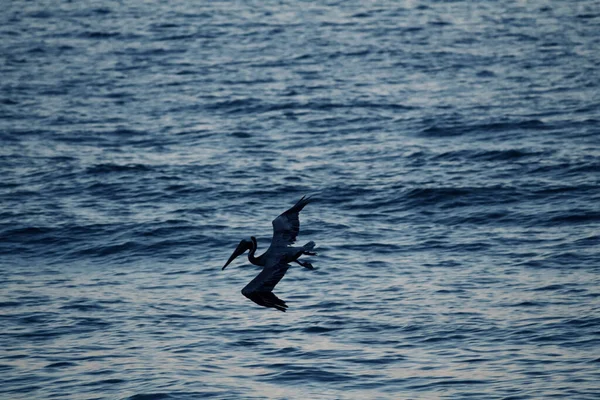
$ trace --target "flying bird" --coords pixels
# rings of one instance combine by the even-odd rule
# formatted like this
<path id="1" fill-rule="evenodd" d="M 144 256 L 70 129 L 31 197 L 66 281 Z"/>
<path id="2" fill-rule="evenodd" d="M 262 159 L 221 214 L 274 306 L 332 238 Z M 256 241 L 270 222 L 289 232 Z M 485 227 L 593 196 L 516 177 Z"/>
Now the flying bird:
<path id="1" fill-rule="evenodd" d="M 295 205 L 280 215 L 272 221 L 273 229 L 273 235 L 270 246 L 265 253 L 257 257 L 255 255 L 257 248 L 257 241 L 254 236 L 241 241 L 231 256 L 222 268 L 222 271 L 238 256 L 249 250 L 248 257 L 249 262 L 255 265 L 263 267 L 262 271 L 240 291 L 244 296 L 261 306 L 273 308 L 285 312 L 288 307 L 285 302 L 277 297 L 272 291 L 285 274 L 290 266 L 289 263 L 294 262 L 308 269 L 314 269 L 311 263 L 297 260 L 303 255 L 317 255 L 312 251 L 316 245 L 312 240 L 303 246 L 292 246 L 295 242 L 300 229 L 299 212 L 311 201 L 310 197 L 303 196 Z"/>

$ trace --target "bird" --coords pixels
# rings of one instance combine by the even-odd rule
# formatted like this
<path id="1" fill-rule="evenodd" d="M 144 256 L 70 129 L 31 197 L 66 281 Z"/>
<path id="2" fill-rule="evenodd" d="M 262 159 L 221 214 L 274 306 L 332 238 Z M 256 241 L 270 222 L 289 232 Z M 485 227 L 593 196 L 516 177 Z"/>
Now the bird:
<path id="1" fill-rule="evenodd" d="M 300 229 L 299 212 L 311 201 L 311 197 L 303 196 L 296 204 L 272 221 L 273 229 L 273 236 L 269 247 L 264 254 L 256 257 L 257 241 L 254 236 L 241 240 L 236 249 L 222 268 L 222 271 L 237 257 L 249 250 L 248 257 L 249 262 L 255 265 L 263 267 L 261 272 L 240 291 L 244 296 L 260 306 L 271 308 L 284 312 L 288 309 L 287 304 L 273 293 L 274 288 L 284 276 L 292 261 L 310 270 L 315 269 L 311 263 L 298 260 L 303 255 L 313 256 L 318 254 L 313 251 L 315 243 L 311 241 L 302 246 L 292 246 L 295 242 Z"/>

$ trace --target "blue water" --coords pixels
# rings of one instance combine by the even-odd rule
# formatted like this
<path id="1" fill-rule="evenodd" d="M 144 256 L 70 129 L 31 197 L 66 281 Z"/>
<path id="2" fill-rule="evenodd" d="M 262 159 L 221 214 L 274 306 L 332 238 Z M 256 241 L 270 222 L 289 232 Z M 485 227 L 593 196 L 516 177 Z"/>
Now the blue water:
<path id="1" fill-rule="evenodd" d="M 342 1 L 128 1 L 40 1 L 4 1 L 0 29 L 0 399 L 144 399 L 418 399 L 598 399 L 600 393 L 600 1 L 586 1 Z M 260 251 L 270 244 L 271 220 L 307 193 L 317 198 L 302 211 L 299 243 L 315 240 L 319 256 L 311 258 L 315 271 L 293 266 L 274 291 L 290 305 L 288 313 L 262 308 L 242 297 L 239 290 L 259 272 L 244 259 L 220 271 L 239 240 L 257 235 Z"/>

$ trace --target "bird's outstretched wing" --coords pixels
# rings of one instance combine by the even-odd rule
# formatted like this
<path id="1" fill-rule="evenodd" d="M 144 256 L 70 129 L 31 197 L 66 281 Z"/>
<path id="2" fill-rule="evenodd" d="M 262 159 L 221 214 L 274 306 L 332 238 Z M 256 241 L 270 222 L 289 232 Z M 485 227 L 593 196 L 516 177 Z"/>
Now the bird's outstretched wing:
<path id="1" fill-rule="evenodd" d="M 294 243 L 296 239 L 300 229 L 299 214 L 302 209 L 310 202 L 311 198 L 303 196 L 294 206 L 280 215 L 272 221 L 273 229 L 273 236 L 271 244 L 271 248 L 284 247 L 288 246 Z"/>
<path id="2" fill-rule="evenodd" d="M 288 307 L 285 302 L 277 297 L 272 291 L 279 281 L 283 278 L 289 267 L 289 264 L 281 263 L 266 267 L 249 283 L 242 290 L 243 295 L 257 304 L 262 306 L 275 308 L 281 311 L 285 312 Z"/>

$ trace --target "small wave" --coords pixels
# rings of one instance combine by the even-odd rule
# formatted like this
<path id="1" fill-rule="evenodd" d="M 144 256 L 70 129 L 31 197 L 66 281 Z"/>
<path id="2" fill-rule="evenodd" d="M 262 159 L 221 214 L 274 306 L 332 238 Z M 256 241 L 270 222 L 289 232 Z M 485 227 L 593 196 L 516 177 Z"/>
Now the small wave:
<path id="1" fill-rule="evenodd" d="M 389 355 L 391 356 L 386 356 L 375 358 L 352 358 L 344 359 L 344 361 L 356 364 L 362 364 L 374 366 L 374 367 L 380 365 L 382 366 L 387 364 L 391 364 L 407 359 L 407 357 L 399 355 Z"/>
<path id="2" fill-rule="evenodd" d="M 310 326 L 312 327 L 305 328 L 304 327 L 303 332 L 308 333 L 316 333 L 316 334 L 320 333 L 324 333 L 333 331 L 341 329 L 338 327 L 332 327 L 314 326 Z"/>
<path id="3" fill-rule="evenodd" d="M 320 368 L 312 368 L 308 367 L 303 369 L 294 369 L 267 375 L 267 380 L 278 382 L 282 381 L 291 382 L 336 382 L 349 381 L 356 378 L 352 375 L 333 372 Z"/>
<path id="4" fill-rule="evenodd" d="M 12 229 L 2 232 L 0 235 L 1 240 L 8 240 L 12 239 L 13 240 L 17 237 L 21 236 L 26 237 L 45 235 L 54 231 L 54 229 L 49 227 L 24 227 L 20 228 Z"/>
<path id="5" fill-rule="evenodd" d="M 27 13 L 26 15 L 31 18 L 42 19 L 46 19 L 51 18 L 56 14 L 54 14 L 48 10 L 37 10 Z"/>
<path id="6" fill-rule="evenodd" d="M 427 208 L 430 210 L 431 205 L 436 205 L 450 209 L 452 208 L 481 205 L 488 207 L 494 204 L 505 204 L 517 201 L 523 196 L 519 189 L 505 186 L 483 186 L 481 187 L 419 187 L 406 189 L 401 197 L 388 201 L 384 204 L 404 204 L 407 209 L 422 208 Z"/>
<path id="7" fill-rule="evenodd" d="M 104 310 L 107 308 L 97 303 L 91 303 L 87 301 L 74 301 L 60 307 L 60 309 L 67 310 L 72 310 L 88 312 L 91 311 L 97 311 Z"/>
<path id="8" fill-rule="evenodd" d="M 80 34 L 80 37 L 86 39 L 117 39 L 121 36 L 121 32 L 112 32 L 92 31 L 87 31 L 89 32 L 84 32 Z"/>
<path id="9" fill-rule="evenodd" d="M 461 215 L 459 214 L 441 218 L 440 221 L 450 226 L 457 226 L 467 224 L 483 225 L 487 224 L 500 225 L 508 222 L 515 221 L 515 218 L 510 215 L 507 211 L 491 211 L 487 212 L 472 212 L 465 215 Z M 457 204 L 453 204 L 453 206 L 457 206 Z"/>
<path id="10" fill-rule="evenodd" d="M 77 366 L 77 363 L 65 361 L 61 362 L 57 362 L 46 365 L 44 368 L 48 369 L 61 368 L 75 366 Z"/>
<path id="11" fill-rule="evenodd" d="M 398 245 L 390 243 L 385 243 L 369 242 L 371 243 L 351 244 L 344 244 L 338 247 L 345 250 L 362 251 L 377 251 L 381 254 L 385 254 L 394 253 L 401 251 L 402 247 Z"/>
<path id="12" fill-rule="evenodd" d="M 494 71 L 486 70 L 481 70 L 476 73 L 476 76 L 480 78 L 491 78 L 496 77 L 496 73 L 492 72 Z"/>
<path id="13" fill-rule="evenodd" d="M 438 155 L 433 158 L 434 160 L 455 161 L 467 161 L 471 160 L 476 161 L 511 161 L 529 158 L 531 157 L 550 156 L 549 152 L 532 151 L 521 149 L 505 149 L 501 150 L 487 150 L 483 151 L 479 150 L 457 150 L 445 152 Z"/>
<path id="14" fill-rule="evenodd" d="M 109 164 L 99 164 L 92 167 L 87 168 L 86 173 L 94 175 L 98 174 L 102 174 L 124 172 L 146 172 L 151 171 L 154 169 L 146 165 L 138 164 L 127 164 L 123 165 L 113 164 L 107 163 Z"/>
<path id="15" fill-rule="evenodd" d="M 218 390 L 213 391 L 206 391 L 198 392 L 200 391 L 190 392 L 179 392 L 177 391 L 165 393 L 167 392 L 144 393 L 136 394 L 126 398 L 126 400 L 163 400 L 167 399 L 180 400 L 191 400 L 209 398 L 215 398 L 219 399 L 224 398 L 228 398 L 231 396 L 225 396 L 223 392 Z"/>
<path id="16" fill-rule="evenodd" d="M 215 102 L 204 106 L 207 110 L 222 111 L 231 114 L 237 114 L 244 113 L 257 114 L 270 113 L 278 111 L 296 110 L 301 111 L 307 110 L 324 111 L 330 111 L 340 109 L 373 110 L 408 111 L 415 108 L 406 104 L 369 102 L 354 101 L 346 103 L 341 103 L 321 101 L 315 101 L 303 103 L 297 102 L 289 102 L 271 103 L 262 101 L 261 99 L 249 97 L 250 98 L 229 99 Z M 326 124 L 327 128 L 331 126 L 329 119 Z"/>
<path id="17" fill-rule="evenodd" d="M 107 378 L 109 379 L 105 379 L 91 382 L 86 382 L 80 384 L 83 386 L 95 386 L 114 385 L 124 383 L 126 382 L 126 380 L 118 378 Z"/>
<path id="18" fill-rule="evenodd" d="M 133 252 L 140 249 L 145 247 L 139 243 L 135 241 L 129 241 L 121 243 L 109 245 L 105 245 L 83 248 L 74 252 L 79 256 L 89 256 L 104 257 L 125 252 Z"/>
<path id="19" fill-rule="evenodd" d="M 416 390 L 433 389 L 437 388 L 439 390 L 444 387 L 455 386 L 461 386 L 470 387 L 473 385 L 483 385 L 491 383 L 489 380 L 475 379 L 453 379 L 449 380 L 445 380 L 440 380 L 430 383 L 422 384 L 418 384 L 408 385 L 407 388 Z"/>
<path id="20" fill-rule="evenodd" d="M 510 122 L 504 122 L 483 124 L 465 125 L 442 125 L 434 124 L 424 128 L 421 132 L 422 135 L 428 137 L 442 137 L 459 136 L 465 134 L 482 134 L 490 132 L 509 132 L 523 130 L 540 130 L 548 128 L 542 121 L 535 119 L 529 120 Z"/>
<path id="21" fill-rule="evenodd" d="M 583 210 L 579 212 L 573 211 L 564 213 L 554 216 L 549 219 L 549 224 L 588 224 L 597 223 L 600 219 L 600 212 Z"/>
<path id="22" fill-rule="evenodd" d="M 548 303 L 547 302 L 535 301 L 524 301 L 520 302 L 508 305 L 508 306 L 513 307 L 543 307 L 548 305 Z"/>
<path id="23" fill-rule="evenodd" d="M 576 318 L 570 319 L 565 322 L 567 325 L 574 326 L 578 328 L 595 328 L 599 326 L 600 326 L 600 318 L 595 317 L 591 317 L 585 318 L 586 317 L 582 317 L 580 318 Z"/>
<path id="24" fill-rule="evenodd" d="M 166 393 L 149 393 L 145 394 L 138 394 L 131 396 L 126 399 L 130 400 L 158 400 L 171 399 L 173 398 L 170 394 Z"/>
<path id="25" fill-rule="evenodd" d="M 18 302 L 10 301 L 6 301 L 4 302 L 0 302 L 0 308 L 17 307 L 22 305 L 22 303 Z"/>
<path id="26" fill-rule="evenodd" d="M 531 289 L 534 291 L 555 291 L 560 290 L 565 288 L 565 285 L 559 284 L 550 284 L 552 285 L 547 285 L 542 287 Z"/>

